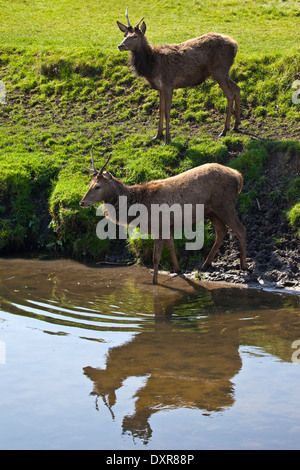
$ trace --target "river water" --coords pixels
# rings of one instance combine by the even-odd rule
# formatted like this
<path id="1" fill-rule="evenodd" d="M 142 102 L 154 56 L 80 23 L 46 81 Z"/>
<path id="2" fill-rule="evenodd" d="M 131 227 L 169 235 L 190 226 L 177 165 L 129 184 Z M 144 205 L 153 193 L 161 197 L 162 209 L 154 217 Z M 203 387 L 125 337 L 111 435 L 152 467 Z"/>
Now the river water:
<path id="1" fill-rule="evenodd" d="M 136 266 L 114 268 L 84 265 L 70 260 L 45 261 L 17 259 L 0 259 L 0 415 L 1 419 L 0 444 L 1 449 L 212 449 L 300 449 L 300 294 L 270 292 L 212 284 L 159 274 L 159 285 L 152 286 L 152 274 L 148 269 Z"/>

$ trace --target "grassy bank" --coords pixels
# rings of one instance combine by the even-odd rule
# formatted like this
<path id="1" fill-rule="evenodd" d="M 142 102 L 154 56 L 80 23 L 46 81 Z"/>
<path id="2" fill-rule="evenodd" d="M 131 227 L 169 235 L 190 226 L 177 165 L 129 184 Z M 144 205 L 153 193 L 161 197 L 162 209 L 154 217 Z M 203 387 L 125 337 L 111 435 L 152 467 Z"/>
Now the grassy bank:
<path id="1" fill-rule="evenodd" d="M 132 73 L 127 66 L 128 56 L 117 51 L 115 46 L 122 40 L 114 20 L 124 20 L 125 4 L 90 2 L 59 2 L 45 2 L 24 1 L 1 2 L 0 57 L 0 78 L 6 85 L 6 104 L 0 105 L 0 253 L 27 250 L 50 254 L 64 254 L 98 260 L 105 259 L 111 252 L 120 249 L 116 242 L 99 241 L 94 233 L 99 220 L 93 208 L 84 211 L 77 205 L 87 188 L 89 177 L 82 167 L 90 165 L 90 151 L 92 144 L 99 164 L 108 153 L 112 153 L 109 171 L 129 184 L 138 183 L 155 178 L 163 178 L 209 161 L 216 161 L 239 169 L 245 177 L 245 188 L 239 200 L 239 211 L 246 218 L 255 204 L 256 197 L 266 182 L 265 168 L 280 158 L 292 166 L 289 174 L 277 175 L 277 185 L 266 198 L 271 206 L 279 198 L 284 200 L 284 215 L 295 235 L 299 232 L 299 174 L 295 173 L 295 159 L 299 158 L 300 106 L 292 102 L 293 84 L 299 78 L 300 62 L 296 31 L 299 26 L 299 13 L 294 2 L 221 2 L 206 1 L 168 2 L 157 1 L 150 7 L 133 1 L 129 6 L 133 21 L 145 15 L 151 43 L 176 42 L 213 30 L 232 34 L 241 46 L 230 76 L 241 86 L 242 110 L 241 134 L 230 133 L 222 140 L 217 137 L 222 127 L 226 105 L 224 95 L 216 84 L 210 80 L 196 88 L 175 91 L 171 114 L 172 143 L 164 148 L 150 139 L 155 135 L 158 107 L 158 95 Z M 130 248 L 135 256 L 145 260 L 146 242 L 130 240 Z M 206 227 L 206 247 L 212 242 L 212 231 Z M 187 266 L 185 255 L 179 242 L 178 250 Z"/>

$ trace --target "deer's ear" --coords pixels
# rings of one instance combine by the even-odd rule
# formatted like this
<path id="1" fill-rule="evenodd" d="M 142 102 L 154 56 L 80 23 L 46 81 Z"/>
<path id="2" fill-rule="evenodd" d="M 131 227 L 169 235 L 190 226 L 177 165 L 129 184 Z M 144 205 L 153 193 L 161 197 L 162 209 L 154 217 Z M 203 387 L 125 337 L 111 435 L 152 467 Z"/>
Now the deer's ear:
<path id="1" fill-rule="evenodd" d="M 140 31 L 141 31 L 143 35 L 145 35 L 146 29 L 146 25 L 144 21 L 143 22 L 140 27 Z"/>
<path id="2" fill-rule="evenodd" d="M 84 169 L 94 176 L 96 174 L 94 170 L 92 169 L 91 169 L 84 167 Z"/>
<path id="3" fill-rule="evenodd" d="M 105 177 L 107 180 L 111 180 L 113 178 L 111 173 L 107 171 L 103 172 L 104 179 Z"/>
<path id="4" fill-rule="evenodd" d="M 124 33 L 128 32 L 128 28 L 124 25 L 118 21 L 117 20 L 117 24 L 120 30 Z"/>

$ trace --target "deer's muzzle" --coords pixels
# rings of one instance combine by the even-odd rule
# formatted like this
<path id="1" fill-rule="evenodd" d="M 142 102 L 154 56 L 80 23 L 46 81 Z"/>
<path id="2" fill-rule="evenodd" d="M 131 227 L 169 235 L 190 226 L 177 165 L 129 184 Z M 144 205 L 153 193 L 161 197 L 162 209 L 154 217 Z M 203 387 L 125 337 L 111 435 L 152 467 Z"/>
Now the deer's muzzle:
<path id="1" fill-rule="evenodd" d="M 80 206 L 84 208 L 88 208 L 90 205 L 90 203 L 86 202 L 83 200 L 82 199 L 79 203 Z"/>
<path id="2" fill-rule="evenodd" d="M 126 46 L 122 43 L 121 43 L 117 46 L 119 51 L 126 51 L 127 50 Z"/>

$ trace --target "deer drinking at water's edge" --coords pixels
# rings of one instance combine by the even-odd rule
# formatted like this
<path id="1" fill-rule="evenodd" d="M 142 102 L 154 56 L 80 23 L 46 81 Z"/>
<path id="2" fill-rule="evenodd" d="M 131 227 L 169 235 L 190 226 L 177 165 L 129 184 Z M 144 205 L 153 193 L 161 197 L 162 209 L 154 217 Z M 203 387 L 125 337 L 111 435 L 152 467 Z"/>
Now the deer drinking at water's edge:
<path id="1" fill-rule="evenodd" d="M 95 167 L 92 153 L 92 169 L 87 169 L 93 176 L 88 190 L 80 203 L 80 207 L 88 207 L 94 204 L 102 202 L 106 205 L 116 208 L 115 217 L 115 223 L 121 223 L 120 197 L 126 200 L 127 209 L 139 204 L 147 208 L 148 219 L 146 224 L 147 232 L 153 234 L 153 222 L 151 218 L 151 211 L 154 206 L 178 207 L 182 209 L 187 205 L 191 205 L 193 219 L 191 223 L 195 222 L 197 205 L 204 205 L 204 216 L 210 219 L 216 232 L 216 240 L 201 269 L 203 269 L 210 265 L 223 241 L 226 234 L 228 226 L 235 232 L 240 244 L 240 269 L 246 269 L 246 229 L 237 218 L 236 211 L 237 194 L 241 192 L 243 184 L 243 177 L 237 170 L 215 163 L 209 163 L 196 167 L 178 175 L 160 180 L 156 180 L 145 183 L 128 186 L 104 169 L 109 159 L 99 171 Z M 173 237 L 171 233 L 175 224 L 175 215 L 168 220 L 170 230 L 167 236 L 160 232 L 155 237 L 153 259 L 154 266 L 153 283 L 157 283 L 158 270 L 160 258 L 165 243 L 170 252 L 175 273 L 181 270 L 175 253 Z M 141 223 L 141 232 L 145 224 Z"/>
<path id="2" fill-rule="evenodd" d="M 228 105 L 224 129 L 219 136 L 225 136 L 230 127 L 230 121 L 233 110 L 233 102 L 235 102 L 235 121 L 234 130 L 238 130 L 240 122 L 240 88 L 229 76 L 229 70 L 233 63 L 238 47 L 236 41 L 228 36 L 211 32 L 179 44 L 168 44 L 160 46 L 151 46 L 145 37 L 146 25 L 142 20 L 133 28 L 130 24 L 127 8 L 126 15 L 128 27 L 117 21 L 118 28 L 124 33 L 124 39 L 118 46 L 119 51 L 131 51 L 131 62 L 137 74 L 146 78 L 150 85 L 160 93 L 159 116 L 159 124 L 156 139 L 163 137 L 163 122 L 165 116 L 166 126 L 165 144 L 170 141 L 170 134 L 169 127 L 171 103 L 174 89 L 192 87 L 204 82 L 210 76 L 216 80 L 226 96 Z"/>

